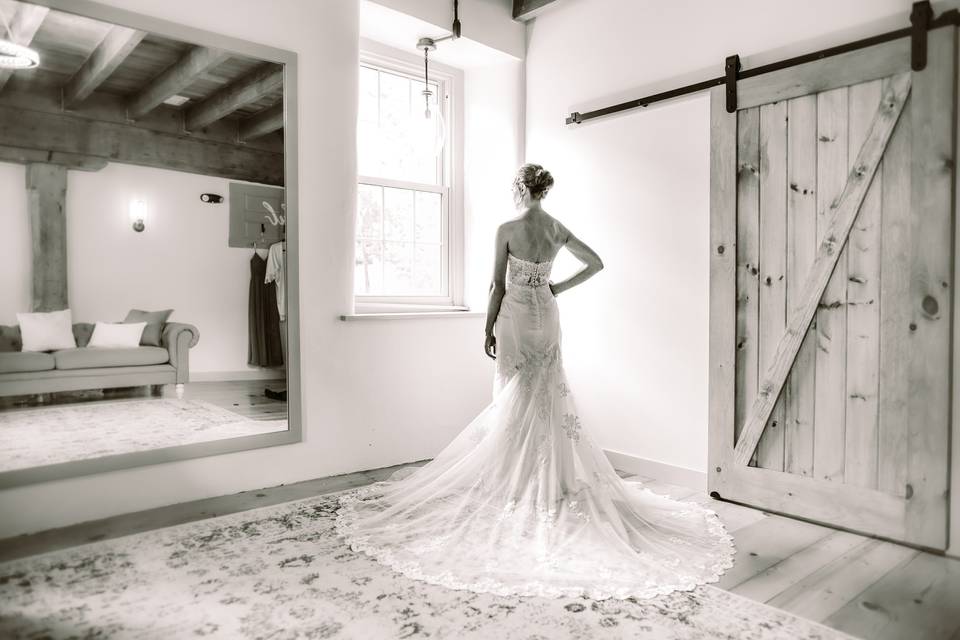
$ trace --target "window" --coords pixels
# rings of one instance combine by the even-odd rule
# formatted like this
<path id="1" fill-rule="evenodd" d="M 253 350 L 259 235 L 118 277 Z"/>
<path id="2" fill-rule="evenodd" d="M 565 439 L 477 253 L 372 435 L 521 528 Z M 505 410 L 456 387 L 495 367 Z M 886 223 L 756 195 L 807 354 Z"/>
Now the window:
<path id="1" fill-rule="evenodd" d="M 451 225 L 450 148 L 446 129 L 450 119 L 449 101 L 451 78 L 431 73 L 431 117 L 426 119 L 423 77 L 417 75 L 416 67 L 363 61 L 360 68 L 358 134 L 358 205 L 355 236 L 355 294 L 358 305 L 424 305 L 453 306 L 458 300 L 455 278 L 451 278 L 451 265 L 459 263 L 459 256 L 453 255 Z"/>

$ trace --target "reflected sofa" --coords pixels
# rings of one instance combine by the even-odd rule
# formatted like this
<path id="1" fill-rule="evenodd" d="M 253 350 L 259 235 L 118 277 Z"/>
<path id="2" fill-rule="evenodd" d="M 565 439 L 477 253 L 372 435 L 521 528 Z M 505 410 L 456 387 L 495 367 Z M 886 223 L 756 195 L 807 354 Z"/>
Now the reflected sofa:
<path id="1" fill-rule="evenodd" d="M 170 384 L 177 384 L 178 396 L 182 391 L 182 385 L 189 380 L 189 349 L 197 344 L 199 337 L 197 328 L 189 324 L 173 322 L 164 324 L 160 347 L 150 346 L 108 349 L 87 347 L 95 325 L 88 323 L 74 323 L 72 328 L 78 347 L 48 352 L 23 352 L 19 326 L 0 326 L 0 396 L 8 396 L 78 390 Z"/>

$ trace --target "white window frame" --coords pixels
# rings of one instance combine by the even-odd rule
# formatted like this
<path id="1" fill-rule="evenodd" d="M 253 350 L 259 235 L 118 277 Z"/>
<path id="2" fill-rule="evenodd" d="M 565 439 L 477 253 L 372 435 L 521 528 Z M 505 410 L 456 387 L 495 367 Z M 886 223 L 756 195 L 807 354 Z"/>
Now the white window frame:
<path id="1" fill-rule="evenodd" d="M 358 175 L 358 185 L 402 188 L 441 194 L 442 238 L 441 243 L 441 267 L 445 291 L 440 295 L 433 296 L 411 295 L 373 295 L 353 294 L 356 313 L 406 312 L 468 309 L 463 304 L 464 287 L 463 212 L 455 177 L 462 174 L 462 167 L 458 167 L 457 133 L 459 125 L 455 118 L 456 106 L 452 97 L 458 95 L 455 76 L 431 64 L 429 80 L 438 82 L 438 103 L 441 107 L 446 129 L 445 149 L 439 162 L 440 184 L 427 184 L 370 176 Z M 414 56 L 407 60 L 361 50 L 359 65 L 410 77 L 423 82 L 422 60 L 418 65 Z M 354 228 L 353 248 L 356 249 L 357 236 Z"/>

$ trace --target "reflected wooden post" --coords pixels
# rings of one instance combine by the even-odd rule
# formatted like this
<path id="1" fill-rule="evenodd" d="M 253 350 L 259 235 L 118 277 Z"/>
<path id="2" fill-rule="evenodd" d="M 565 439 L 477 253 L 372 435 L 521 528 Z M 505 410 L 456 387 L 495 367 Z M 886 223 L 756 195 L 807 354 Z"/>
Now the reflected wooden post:
<path id="1" fill-rule="evenodd" d="M 26 166 L 26 184 L 32 241 L 33 311 L 50 311 L 68 308 L 65 200 L 67 185 L 67 168 L 60 165 L 40 163 L 31 163 Z"/>

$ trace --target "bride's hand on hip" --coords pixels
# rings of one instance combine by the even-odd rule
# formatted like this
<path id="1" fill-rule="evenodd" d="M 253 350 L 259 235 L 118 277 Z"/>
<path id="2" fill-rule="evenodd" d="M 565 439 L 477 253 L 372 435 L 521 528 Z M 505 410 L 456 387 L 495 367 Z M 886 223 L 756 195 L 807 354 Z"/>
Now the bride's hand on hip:
<path id="1" fill-rule="evenodd" d="M 496 340 L 495 336 L 491 335 L 486 335 L 484 343 L 484 351 L 487 356 L 493 359 L 496 359 Z"/>

